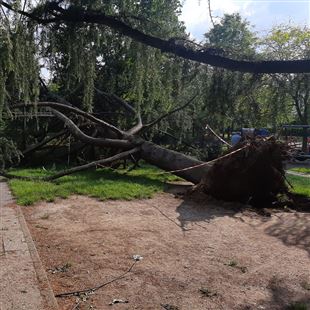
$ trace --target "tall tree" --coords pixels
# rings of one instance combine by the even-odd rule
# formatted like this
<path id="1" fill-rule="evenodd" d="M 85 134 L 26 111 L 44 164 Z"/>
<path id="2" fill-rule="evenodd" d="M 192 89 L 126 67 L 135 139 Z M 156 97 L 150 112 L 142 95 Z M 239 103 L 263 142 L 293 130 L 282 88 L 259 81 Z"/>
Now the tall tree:
<path id="1" fill-rule="evenodd" d="M 251 101 L 250 98 L 251 93 L 260 82 L 260 77 L 249 74 L 229 71 L 219 68 L 215 68 L 209 70 L 210 78 L 207 88 L 206 103 L 206 111 L 208 115 L 212 115 L 213 125 L 224 133 L 226 127 L 233 128 L 252 125 L 251 120 L 252 118 L 248 115 L 241 117 L 245 110 L 243 106 L 249 106 Z M 209 32 L 205 34 L 207 48 L 211 49 L 215 54 L 226 55 L 239 59 L 254 59 L 256 52 L 257 40 L 254 33 L 250 28 L 250 24 L 245 20 L 243 20 L 239 14 L 225 14 L 221 21 L 212 28 Z"/>
<path id="2" fill-rule="evenodd" d="M 19 14 L 12 11 L 8 11 L 4 9 L 0 11 L 0 166 L 4 167 L 6 162 L 10 162 L 19 158 L 19 153 L 10 138 L 8 130 L 9 119 L 12 115 L 10 109 L 10 104 L 21 100 L 28 103 L 35 101 L 38 97 L 39 92 L 38 81 L 38 77 L 39 67 L 37 55 L 37 45 L 35 41 L 35 24 Z M 21 138 L 25 137 L 25 126 L 21 125 L 19 131 Z M 21 4 L 17 1 L 14 5 L 14 9 L 21 9 Z"/>
<path id="3" fill-rule="evenodd" d="M 310 55 L 310 31 L 309 27 L 302 27 L 287 25 L 282 25 L 272 29 L 268 36 L 264 41 L 264 52 L 269 58 L 276 57 L 284 60 L 293 57 L 297 57 L 301 59 L 307 59 Z M 310 125 L 310 75 L 306 73 L 301 73 L 299 74 L 276 74 L 272 75 L 272 83 L 276 85 L 281 91 L 284 102 L 288 100 L 290 101 L 295 110 L 296 119 L 300 125 Z M 307 130 L 305 128 L 303 134 L 303 140 L 302 147 L 303 151 L 307 151 Z"/>

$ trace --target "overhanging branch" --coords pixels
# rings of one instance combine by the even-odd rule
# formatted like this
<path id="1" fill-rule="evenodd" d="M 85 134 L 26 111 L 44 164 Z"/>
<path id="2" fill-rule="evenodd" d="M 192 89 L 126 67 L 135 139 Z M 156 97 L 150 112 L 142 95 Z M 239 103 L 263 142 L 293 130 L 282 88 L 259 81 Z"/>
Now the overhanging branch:
<path id="1" fill-rule="evenodd" d="M 152 47 L 159 49 L 163 52 L 171 53 L 183 58 L 195 61 L 213 66 L 235 71 L 254 73 L 303 73 L 310 72 L 310 59 L 300 60 L 285 60 L 257 61 L 250 61 L 236 60 L 218 55 L 214 55 L 207 50 L 203 50 L 197 51 L 178 44 L 171 40 L 165 40 L 145 33 L 128 25 L 115 17 L 107 15 L 101 11 L 97 10 L 86 10 L 76 7 L 71 7 L 64 9 L 55 2 L 50 2 L 45 8 L 44 14 L 50 14 L 54 18 L 42 18 L 35 14 L 22 11 L 16 11 L 41 24 L 68 22 L 77 24 L 81 23 L 94 24 L 99 24 L 107 26 L 137 41 Z M 14 10 L 10 4 L 0 0 L 0 4 L 10 10 Z"/>

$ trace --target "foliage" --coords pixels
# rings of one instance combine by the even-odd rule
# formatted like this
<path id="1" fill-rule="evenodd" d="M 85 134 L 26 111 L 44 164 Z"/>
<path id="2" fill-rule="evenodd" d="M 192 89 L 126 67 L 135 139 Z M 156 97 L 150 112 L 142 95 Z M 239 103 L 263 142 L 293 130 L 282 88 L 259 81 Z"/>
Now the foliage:
<path id="1" fill-rule="evenodd" d="M 251 31 L 249 22 L 243 20 L 239 13 L 234 14 L 225 14 L 219 23 L 214 25 L 214 27 L 209 32 L 205 34 L 207 47 L 213 48 L 215 53 L 223 54 L 224 53 L 237 58 L 242 59 L 247 58 L 249 59 L 254 57 L 256 53 L 255 49 L 257 40 L 253 31 Z"/>
<path id="2" fill-rule="evenodd" d="M 42 36 L 42 53 L 47 59 L 54 78 L 54 82 L 61 85 L 63 95 L 67 96 L 75 92 L 75 99 L 82 104 L 85 110 L 91 111 L 94 107 L 94 86 L 106 91 L 115 93 L 127 100 L 135 103 L 147 117 L 151 117 L 155 106 L 166 111 L 173 103 L 172 96 L 178 95 L 178 89 L 173 86 L 179 84 L 181 68 L 172 56 L 162 55 L 159 51 L 126 38 L 100 25 L 94 26 L 69 24 L 60 26 L 52 25 L 44 28 L 44 36 Z M 100 9 L 107 14 L 115 16 L 136 28 L 141 28 L 155 35 L 166 38 L 184 36 L 184 28 L 178 20 L 180 1 L 137 1 L 133 0 L 123 1 L 97 1 L 67 1 L 68 6 Z"/>
<path id="3" fill-rule="evenodd" d="M 20 153 L 12 139 L 7 136 L 7 127 L 11 117 L 10 104 L 14 102 L 24 101 L 28 103 L 36 100 L 39 94 L 38 79 L 39 66 L 37 56 L 37 46 L 35 40 L 35 28 L 33 24 L 25 20 L 18 14 L 13 14 L 5 11 L 1 11 L 0 16 L 0 168 L 3 169 L 8 164 L 19 161 Z M 16 1 L 15 7 L 20 9 L 20 3 Z"/>
<path id="4" fill-rule="evenodd" d="M 17 148 L 16 147 L 12 140 L 8 140 L 7 138 L 3 137 L 0 136 L 0 169 L 3 170 L 6 168 L 6 164 L 8 163 L 12 164 L 15 162 L 19 162 L 21 154 Z"/>
<path id="5" fill-rule="evenodd" d="M 229 138 L 232 131 L 245 127 L 268 127 L 275 131 L 284 123 L 309 123 L 309 75 L 284 75 L 262 76 L 227 71 L 198 64 L 164 53 L 135 41 L 101 25 L 65 23 L 36 26 L 25 17 L 7 11 L 5 17 L 1 11 L 0 26 L 0 125 L 7 141 L 13 141 L 19 150 L 42 141 L 48 132 L 62 131 L 62 124 L 48 120 L 36 119 L 12 120 L 9 109 L 11 103 L 20 101 L 55 100 L 50 93 L 63 97 L 74 105 L 104 118 L 123 129 L 129 128 L 137 121 L 121 107 L 113 103 L 108 103 L 95 89 L 115 94 L 129 102 L 137 110 L 141 112 L 145 124 L 187 101 L 195 94 L 199 95 L 191 106 L 165 119 L 145 134 L 145 138 L 203 159 L 207 158 L 220 152 L 221 147 L 205 139 L 205 128 L 206 122 L 223 137 Z M 220 22 L 207 32 L 202 47 L 190 42 L 183 23 L 178 20 L 183 1 L 175 0 L 170 1 L 154 0 L 150 1 L 126 0 L 115 0 L 111 1 L 95 0 L 77 1 L 67 0 L 59 2 L 61 6 L 99 10 L 147 33 L 196 49 L 208 50 L 216 55 L 228 56 L 235 59 L 257 60 L 263 57 L 275 59 L 309 58 L 309 29 L 287 25 L 275 27 L 264 39 L 258 40 L 252 26 L 238 14 L 224 15 Z M 38 87 L 39 64 L 49 71 L 50 79 L 47 84 L 49 92 L 42 86 Z M 36 2 L 26 2 L 27 9 L 41 12 L 49 1 L 41 0 Z M 52 143 L 65 147 L 68 140 L 62 138 Z M 22 8 L 21 1 L 11 1 L 16 8 Z M 6 156 L 6 165 L 10 165 L 8 158 L 16 157 L 13 151 L 12 156 Z M 100 155 L 110 152 L 102 149 Z"/>
<path id="6" fill-rule="evenodd" d="M 281 107 L 276 101 L 275 106 L 280 110 L 284 108 L 292 115 L 294 115 L 294 119 L 297 123 L 305 125 L 310 124 L 310 75 L 305 73 L 302 74 L 274 74 L 269 80 L 270 89 L 271 88 L 277 89 L 277 93 Z M 270 58 L 275 57 L 282 60 L 295 59 L 293 58 L 304 59 L 309 58 L 310 54 L 310 31 L 309 27 L 302 27 L 287 25 L 281 25 L 273 28 L 267 36 L 262 42 L 262 48 L 265 55 Z M 303 150 L 306 151 L 306 137 L 303 138 Z"/>
<path id="7" fill-rule="evenodd" d="M 251 96 L 261 83 L 261 77 L 237 72 L 233 72 L 217 68 L 210 68 L 202 67 L 200 76 L 202 92 L 204 96 L 201 105 L 201 110 L 198 112 L 199 118 L 196 123 L 200 122 L 200 128 L 203 129 L 207 123 L 223 136 L 226 131 L 230 132 L 237 128 L 257 125 L 257 117 L 254 104 Z M 226 14 L 219 23 L 214 26 L 209 32 L 205 34 L 206 39 L 205 48 L 214 50 L 215 54 L 223 55 L 224 50 L 231 56 L 235 58 L 249 59 L 255 56 L 256 44 L 257 40 L 254 33 L 251 31 L 249 23 L 241 18 L 240 14 L 234 14 L 230 15 Z M 204 135 L 200 131 L 199 135 Z"/>
<path id="8" fill-rule="evenodd" d="M 297 193 L 295 194 L 300 194 L 305 196 L 310 197 L 310 188 L 309 183 L 310 185 L 310 181 L 309 177 L 305 176 L 306 177 L 301 176 L 297 176 L 288 174 L 287 177 L 287 178 L 289 181 L 293 186 L 292 192 Z"/>
<path id="9" fill-rule="evenodd" d="M 301 173 L 306 174 L 310 174 L 310 168 L 300 167 L 296 167 L 298 168 L 294 168 L 290 169 L 290 170 Z"/>
<path id="10" fill-rule="evenodd" d="M 65 198 L 73 194 L 84 195 L 98 198 L 103 200 L 110 199 L 124 199 L 129 200 L 141 198 L 149 198 L 155 193 L 163 190 L 165 181 L 179 180 L 175 176 L 167 174 L 161 174 L 163 171 L 148 165 L 143 165 L 143 167 L 128 173 L 124 170 L 99 169 L 95 171 L 89 171 L 68 176 L 62 178 L 56 182 L 25 181 L 21 180 L 11 180 L 9 184 L 18 204 L 25 205 L 30 205 L 41 200 L 52 201 L 58 197 Z M 53 173 L 56 171 L 41 169 L 14 169 L 14 174 L 22 176 L 45 176 Z"/>

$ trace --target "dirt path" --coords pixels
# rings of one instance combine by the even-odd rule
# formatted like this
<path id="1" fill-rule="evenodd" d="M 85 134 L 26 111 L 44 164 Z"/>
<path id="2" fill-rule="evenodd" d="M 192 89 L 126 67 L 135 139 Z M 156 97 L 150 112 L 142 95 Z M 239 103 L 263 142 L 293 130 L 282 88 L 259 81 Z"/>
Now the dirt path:
<path id="1" fill-rule="evenodd" d="M 300 302 L 310 305 L 310 218 L 308 213 L 278 213 L 266 219 L 250 212 L 242 213 L 231 209 L 234 205 L 210 201 L 199 203 L 179 199 L 170 194 L 160 194 L 152 199 L 135 201 L 111 201 L 101 202 L 90 198 L 77 196 L 51 203 L 43 203 L 23 209 L 42 260 L 48 272 L 55 294 L 96 286 L 121 274 L 129 268 L 133 261 L 132 256 L 137 254 L 144 258 L 135 265 L 131 273 L 123 279 L 108 285 L 82 301 L 74 297 L 58 299 L 61 309 L 108 309 L 182 309 L 186 310 L 219 309 L 282 309 L 295 302 Z M 128 300 L 126 304 L 108 305 L 114 299 Z"/>
<path id="2" fill-rule="evenodd" d="M 22 215 L 14 204 L 12 197 L 6 183 L 0 181 L 0 280 L 0 310 L 35 310 L 48 309 L 53 310 L 58 309 L 56 302 L 47 283 L 47 279 L 44 279 L 44 274 L 38 274 L 40 271 L 40 262 L 38 258 L 34 263 L 34 254 L 35 248 L 30 249 L 31 236 L 26 231 L 26 224 Z"/>

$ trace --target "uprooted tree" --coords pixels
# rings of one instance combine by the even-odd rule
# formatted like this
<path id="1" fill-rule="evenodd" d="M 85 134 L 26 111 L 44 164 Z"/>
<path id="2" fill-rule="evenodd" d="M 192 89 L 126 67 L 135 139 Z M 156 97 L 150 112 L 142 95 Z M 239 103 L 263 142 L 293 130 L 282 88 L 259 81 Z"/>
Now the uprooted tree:
<path id="1" fill-rule="evenodd" d="M 179 1 L 168 1 L 139 2 L 133 1 L 109 3 L 102 1 L 44 1 L 35 7 L 25 1 L 23 7 L 17 0 L 14 5 L 0 0 L 2 10 L 1 17 L 6 19 L 1 28 L 1 39 L 4 43 L 0 53 L 1 66 L 0 73 L 0 103 L 2 114 L 8 118 L 20 111 L 26 115 L 31 110 L 35 118 L 39 111 L 44 108 L 48 116 L 52 116 L 52 121 L 45 121 L 36 143 L 28 146 L 26 130 L 22 130 L 19 138 L 24 147 L 23 155 L 31 154 L 36 150 L 46 147 L 51 143 L 72 136 L 78 141 L 77 150 L 85 145 L 104 150 L 105 158 L 95 160 L 45 178 L 51 180 L 92 167 L 110 164 L 121 159 L 131 157 L 134 161 L 139 158 L 201 186 L 215 197 L 246 202 L 251 200 L 270 199 L 287 190 L 281 161 L 285 153 L 284 147 L 273 139 L 247 142 L 212 164 L 201 161 L 150 142 L 155 127 L 190 106 L 194 108 L 198 96 L 190 86 L 201 69 L 192 64 L 189 60 L 231 70 L 254 73 L 291 73 L 310 72 L 310 59 L 260 61 L 235 59 L 223 50 L 207 46 L 197 46 L 184 35 L 184 28 L 178 22 L 176 13 L 180 6 Z M 49 68 L 56 75 L 48 88 L 39 76 L 38 55 L 49 64 Z M 185 97 L 189 98 L 185 104 L 172 108 L 173 97 Z M 107 84 L 106 89 L 125 94 L 123 98 L 101 90 Z M 186 124 L 186 119 L 179 115 L 180 127 Z M 12 157 L 19 157 L 18 151 L 12 149 Z M 158 15 L 162 17 L 160 26 L 156 24 Z M 51 128 L 59 129 L 56 133 L 48 134 Z M 163 53 L 168 53 L 181 57 L 176 59 Z M 1 175 L 15 177 L 2 170 Z M 142 108 L 147 100 L 149 108 Z M 124 72 L 120 76 L 115 68 Z M 146 32 L 139 31 L 139 27 L 143 28 Z M 153 113 L 157 105 L 157 114 Z"/>
<path id="2" fill-rule="evenodd" d="M 180 153 L 159 146 L 142 138 L 143 133 L 169 115 L 175 113 L 178 109 L 173 110 L 150 123 L 143 124 L 141 116 L 127 103 L 113 94 L 113 98 L 126 108 L 134 112 L 138 121 L 135 126 L 127 130 L 120 129 L 90 114 L 71 106 L 53 102 L 40 102 L 35 105 L 39 107 L 47 107 L 55 117 L 64 123 L 67 130 L 78 140 L 88 145 L 93 145 L 100 148 L 110 148 L 116 150 L 115 155 L 66 170 L 44 178 L 43 180 L 50 181 L 80 171 L 99 166 L 107 165 L 130 156 L 135 160 L 140 158 L 160 168 L 171 172 L 195 184 L 199 184 L 200 188 L 216 197 L 228 200 L 233 200 L 245 202 L 272 201 L 278 194 L 287 192 L 282 164 L 286 151 L 284 146 L 273 138 L 265 140 L 251 140 L 242 144 L 219 159 L 209 162 L 202 162 Z M 95 129 L 96 135 L 91 136 L 84 133 L 71 119 L 82 119 Z M 13 108 L 31 107 L 31 105 L 17 104 Z M 9 178 L 16 177 L 2 171 L 2 175 Z M 193 98 L 179 109 L 189 104 Z"/>

